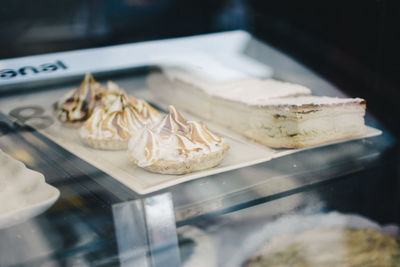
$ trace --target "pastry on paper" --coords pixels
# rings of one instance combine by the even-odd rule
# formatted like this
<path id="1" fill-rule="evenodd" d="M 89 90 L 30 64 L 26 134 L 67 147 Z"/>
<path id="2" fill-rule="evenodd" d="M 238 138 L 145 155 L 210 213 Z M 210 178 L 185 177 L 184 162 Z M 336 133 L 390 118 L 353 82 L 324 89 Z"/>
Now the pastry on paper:
<path id="1" fill-rule="evenodd" d="M 173 106 L 169 106 L 169 114 L 161 121 L 153 127 L 146 127 L 134 133 L 129 143 L 128 151 L 128 155 L 131 160 L 140 167 L 152 172 L 167 174 L 183 174 L 214 167 L 222 161 L 229 148 L 222 137 L 210 131 L 204 123 L 184 120 L 178 111 Z"/>
<path id="2" fill-rule="evenodd" d="M 161 120 L 162 114 L 145 101 L 134 97 L 125 93 L 121 93 L 113 102 L 97 106 L 94 110 L 92 115 L 84 124 L 80 130 L 80 137 L 83 143 L 93 148 L 109 150 L 117 150 L 126 149 L 131 135 L 143 128 L 147 126 L 149 127 Z"/>

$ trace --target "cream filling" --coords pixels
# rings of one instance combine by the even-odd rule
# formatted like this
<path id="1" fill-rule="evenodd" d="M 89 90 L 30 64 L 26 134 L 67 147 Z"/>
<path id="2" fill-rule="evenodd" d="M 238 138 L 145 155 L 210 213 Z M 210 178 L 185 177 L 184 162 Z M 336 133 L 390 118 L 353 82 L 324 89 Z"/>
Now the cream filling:
<path id="1" fill-rule="evenodd" d="M 288 139 L 292 139 L 299 142 L 320 137 L 327 139 L 332 139 L 339 137 L 350 135 L 362 135 L 365 131 L 364 119 L 362 114 L 340 114 L 342 115 L 323 117 L 316 117 L 303 120 L 299 122 L 287 120 L 273 123 L 266 123 L 262 125 L 249 125 L 250 127 L 244 131 L 244 134 L 251 137 L 257 136 L 261 138 L 270 138 L 277 139 L 281 138 Z"/>

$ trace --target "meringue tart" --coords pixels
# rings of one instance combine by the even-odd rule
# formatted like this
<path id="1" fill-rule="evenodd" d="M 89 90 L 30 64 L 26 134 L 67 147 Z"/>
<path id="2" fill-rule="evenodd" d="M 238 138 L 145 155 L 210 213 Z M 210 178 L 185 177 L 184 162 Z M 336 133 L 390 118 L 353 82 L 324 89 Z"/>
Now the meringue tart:
<path id="1" fill-rule="evenodd" d="M 79 87 L 73 89 L 66 93 L 54 106 L 54 111 L 57 118 L 64 124 L 70 126 L 79 126 L 91 116 L 95 107 L 99 104 L 99 97 L 107 90 L 100 83 L 95 80 L 91 74 L 87 73 Z"/>
<path id="2" fill-rule="evenodd" d="M 134 97 L 125 93 L 121 93 L 113 103 L 100 105 L 95 108 L 92 115 L 83 125 L 80 130 L 80 137 L 83 143 L 91 147 L 99 149 L 114 150 L 126 149 L 131 135 L 145 126 L 150 126 L 160 121 L 162 117 L 161 113 L 160 113 L 145 101 Z"/>
<path id="3" fill-rule="evenodd" d="M 366 104 L 365 100 L 360 98 L 343 98 L 316 96 L 311 96 L 311 90 L 300 85 L 268 79 L 262 80 L 251 78 L 245 78 L 240 80 L 220 82 L 202 77 L 179 68 L 165 68 L 150 74 L 147 80 L 148 87 L 157 98 L 163 102 L 172 104 L 180 108 L 207 120 L 213 121 L 249 138 L 270 147 L 279 148 L 299 148 L 318 145 L 337 140 L 363 136 L 366 130 L 364 119 Z"/>
<path id="4" fill-rule="evenodd" d="M 136 164 L 140 167 L 152 172 L 166 174 L 183 174 L 201 170 L 211 168 L 219 164 L 223 159 L 229 147 L 222 137 L 210 131 L 204 123 L 184 120 L 179 112 L 173 106 L 169 106 L 169 114 L 164 117 L 160 122 L 153 127 L 145 127 L 140 130 L 133 133 L 128 145 L 128 157 Z"/>

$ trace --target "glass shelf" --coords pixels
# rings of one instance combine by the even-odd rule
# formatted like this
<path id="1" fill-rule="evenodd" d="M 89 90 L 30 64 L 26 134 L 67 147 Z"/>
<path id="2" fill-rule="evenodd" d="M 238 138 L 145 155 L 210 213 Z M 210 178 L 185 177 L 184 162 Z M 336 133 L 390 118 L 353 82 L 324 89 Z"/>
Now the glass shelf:
<path id="1" fill-rule="evenodd" d="M 382 171 L 388 166 L 392 168 L 394 159 L 388 156 L 395 143 L 393 138 L 369 113 L 366 118 L 366 124 L 383 130 L 383 135 L 371 138 L 330 145 L 300 152 L 263 163 L 186 182 L 148 195 L 139 195 L 103 172 L 82 160 L 32 129 L 14 122 L 9 112 L 18 107 L 21 100 L 70 88 L 77 83 L 63 83 L 58 85 L 38 87 L 36 91 L 28 91 L 5 95 L 0 98 L 0 142 L 0 148 L 33 169 L 43 173 L 48 183 L 58 188 L 62 194 L 56 204 L 44 213 L 24 223 L 5 229 L 0 229 L 0 266 L 16 264 L 29 265 L 98 265 L 111 266 L 121 263 L 121 248 L 118 243 L 118 236 L 123 237 L 124 232 L 119 232 L 115 217 L 115 208 L 124 205 L 137 205 L 138 210 L 143 209 L 143 203 L 166 193 L 171 197 L 171 212 L 165 222 L 171 232 L 176 223 L 179 233 L 192 226 L 209 231 L 213 224 L 221 225 L 227 220 L 234 220 L 235 214 L 243 213 L 255 220 L 267 220 L 283 214 L 308 208 L 320 212 L 322 208 L 347 210 L 345 205 L 334 206 L 332 201 L 325 201 L 321 196 L 332 198 L 338 190 L 343 190 L 346 201 L 353 201 L 349 194 L 354 194 L 358 185 L 363 183 L 360 175 L 370 176 L 365 182 L 368 188 L 374 188 L 371 173 Z M 251 38 L 245 44 L 240 53 L 268 65 L 274 70 L 274 78 L 306 85 L 317 95 L 344 96 L 341 92 L 309 70 L 267 45 Z M 132 71 L 114 72 L 107 76 L 134 95 L 136 91 L 145 88 L 146 71 Z M 161 227 L 156 225 L 158 219 L 142 214 L 141 225 L 131 228 L 133 232 L 144 228 L 147 234 L 142 238 L 148 252 L 155 250 L 150 246 L 158 244 L 157 233 L 152 231 Z M 179 236 L 182 259 L 193 252 L 193 248 L 188 249 L 192 243 L 186 240 L 184 236 Z M 171 257 L 171 266 L 180 264 L 176 257 Z M 260 212 L 265 213 L 261 219 L 256 216 Z M 383 197 L 379 194 L 375 195 L 376 199 Z M 159 266 L 157 262 L 152 262 L 153 266 Z M 346 189 L 352 188 L 346 195 Z M 173 253 L 177 253 L 177 249 L 172 249 Z M 99 81 L 104 82 L 101 75 Z"/>

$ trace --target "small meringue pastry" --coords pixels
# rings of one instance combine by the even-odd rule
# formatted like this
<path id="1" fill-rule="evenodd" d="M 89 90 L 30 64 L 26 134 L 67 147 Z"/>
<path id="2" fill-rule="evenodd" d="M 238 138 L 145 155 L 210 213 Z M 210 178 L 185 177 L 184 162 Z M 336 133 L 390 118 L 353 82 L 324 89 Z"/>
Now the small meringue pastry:
<path id="1" fill-rule="evenodd" d="M 83 143 L 94 148 L 110 150 L 115 150 L 126 149 L 128 145 L 128 142 L 132 134 L 144 127 L 152 125 L 160 121 L 162 117 L 161 114 L 145 101 L 126 94 L 127 93 L 121 93 L 113 103 L 104 104 L 95 108 L 92 115 L 84 124 L 80 130 L 80 137 Z"/>
<path id="2" fill-rule="evenodd" d="M 164 117 L 160 122 L 152 127 L 145 127 L 140 130 L 133 133 L 128 146 L 128 156 L 134 163 L 148 171 L 165 174 L 183 174 L 210 168 L 219 164 L 223 159 L 230 146 L 224 142 L 222 137 L 210 131 L 204 123 L 184 120 L 180 114 L 173 106 L 169 106 L 169 114 Z"/>
<path id="3" fill-rule="evenodd" d="M 80 86 L 71 90 L 60 99 L 54 106 L 55 110 L 55 114 L 58 119 L 64 124 L 70 126 L 79 126 L 91 116 L 93 111 L 99 100 L 99 96 L 107 90 L 100 84 L 100 83 L 96 81 L 91 74 L 87 73 L 83 81 Z"/>

